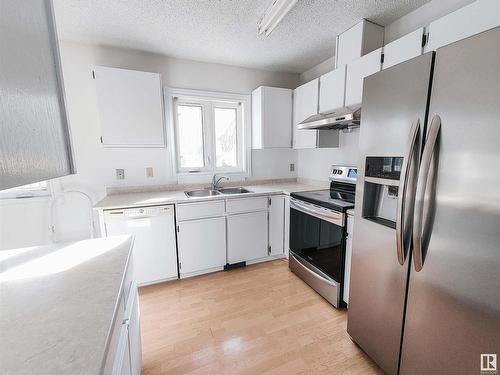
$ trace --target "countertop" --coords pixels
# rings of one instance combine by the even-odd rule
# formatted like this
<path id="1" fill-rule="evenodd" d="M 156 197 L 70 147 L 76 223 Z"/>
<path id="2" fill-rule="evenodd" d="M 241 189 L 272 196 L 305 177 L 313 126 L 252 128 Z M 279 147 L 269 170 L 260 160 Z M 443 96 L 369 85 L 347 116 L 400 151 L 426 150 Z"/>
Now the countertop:
<path id="1" fill-rule="evenodd" d="M 133 241 L 132 236 L 117 236 L 69 243 L 0 251 L 0 373 L 21 375 L 28 374 L 73 374 L 99 374 L 105 356 L 109 332 L 115 317 L 123 281 Z"/>
<path id="2" fill-rule="evenodd" d="M 119 194 L 108 195 L 94 206 L 94 209 L 99 210 L 133 207 L 140 207 L 167 204 L 207 201 L 221 199 L 267 195 L 289 194 L 292 192 L 307 191 L 312 190 L 327 189 L 328 187 L 316 185 L 312 185 L 300 183 L 288 183 L 284 184 L 274 184 L 244 185 L 244 187 L 253 193 L 235 194 L 223 194 L 215 196 L 190 198 L 186 196 L 183 190 L 155 192 L 147 192 Z"/>

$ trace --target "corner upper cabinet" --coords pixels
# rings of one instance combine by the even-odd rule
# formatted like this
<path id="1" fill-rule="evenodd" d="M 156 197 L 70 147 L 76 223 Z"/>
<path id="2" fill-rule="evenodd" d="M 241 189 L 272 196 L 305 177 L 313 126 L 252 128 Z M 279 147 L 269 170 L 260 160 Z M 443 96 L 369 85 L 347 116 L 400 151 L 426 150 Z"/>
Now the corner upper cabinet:
<path id="1" fill-rule="evenodd" d="M 424 28 L 420 28 L 408 34 L 385 45 L 383 49 L 384 57 L 382 68 L 385 69 L 418 56 L 422 54 L 423 50 L 423 46 Z"/>
<path id="2" fill-rule="evenodd" d="M 53 13 L 52 2 L 48 0 L 21 1 L 15 0 L 2 0 L 0 8 L 0 43 L 1 47 L 0 74 L 0 190 L 63 176 L 74 173 L 74 169 L 64 95 L 63 81 L 60 66 L 60 59 Z"/>
<path id="3" fill-rule="evenodd" d="M 292 144 L 292 89 L 261 86 L 256 89 L 252 92 L 252 149 L 279 148 L 291 148 Z"/>
<path id="4" fill-rule="evenodd" d="M 95 67 L 93 71 L 95 82 L 101 131 L 101 141 L 104 146 L 113 147 L 164 147 L 165 143 L 161 75 L 156 73 L 106 67 Z"/>
<path id="5" fill-rule="evenodd" d="M 429 41 L 425 49 L 427 51 L 431 51 L 446 45 L 498 26 L 500 25 L 500 1 L 496 0 L 477 0 L 466 6 L 465 6 L 430 23 L 429 30 Z"/>
<path id="6" fill-rule="evenodd" d="M 293 97 L 293 148 L 299 149 L 304 148 L 317 148 L 317 130 L 301 130 L 297 128 L 298 124 L 307 118 L 318 113 L 319 87 L 319 79 L 317 78 L 298 87 L 294 90 Z"/>
<path id="7" fill-rule="evenodd" d="M 325 74 L 320 77 L 319 104 L 319 113 L 325 114 L 326 113 L 332 113 L 344 107 L 344 103 L 346 82 L 346 74 L 347 66 L 343 65 Z"/>
<path id="8" fill-rule="evenodd" d="M 360 106 L 362 102 L 363 84 L 364 78 L 368 76 L 376 73 L 381 70 L 381 63 L 382 47 L 353 61 L 347 65 L 345 99 L 345 106 L 354 109 L 354 107 Z"/>
<path id="9" fill-rule="evenodd" d="M 358 23 L 339 35 L 336 41 L 336 66 L 346 65 L 372 51 L 383 46 L 384 38 L 384 27 L 383 27 L 364 19 Z"/>

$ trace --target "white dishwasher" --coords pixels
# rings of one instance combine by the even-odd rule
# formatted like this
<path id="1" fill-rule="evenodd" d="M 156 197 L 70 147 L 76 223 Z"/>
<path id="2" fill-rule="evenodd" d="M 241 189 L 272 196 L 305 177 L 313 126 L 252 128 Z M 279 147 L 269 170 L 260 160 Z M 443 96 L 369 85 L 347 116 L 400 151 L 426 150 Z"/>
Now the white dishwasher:
<path id="1" fill-rule="evenodd" d="M 127 234 L 135 234 L 135 240 L 133 248 L 134 274 L 136 282 L 141 285 L 151 284 L 157 282 L 178 277 L 174 211 L 174 205 L 159 206 L 108 210 L 104 211 L 104 221 L 107 236 Z"/>

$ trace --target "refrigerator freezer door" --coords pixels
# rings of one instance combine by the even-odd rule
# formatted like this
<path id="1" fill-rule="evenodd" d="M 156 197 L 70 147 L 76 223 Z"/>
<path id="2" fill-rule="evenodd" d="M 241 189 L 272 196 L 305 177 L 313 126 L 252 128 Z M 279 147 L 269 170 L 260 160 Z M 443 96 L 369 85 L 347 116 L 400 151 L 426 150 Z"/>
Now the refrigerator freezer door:
<path id="1" fill-rule="evenodd" d="M 439 115 L 441 119 L 440 135 L 434 156 L 435 173 L 428 177 L 431 182 L 427 189 L 436 190 L 427 194 L 423 231 L 423 267 L 418 273 L 411 269 L 401 362 L 401 374 L 477 374 L 492 369 L 492 354 L 500 355 L 500 196 L 498 191 L 500 184 L 500 104 L 500 50 L 491 46 L 498 46 L 500 38 L 500 27 L 437 50 L 429 116 Z"/>
<path id="2" fill-rule="evenodd" d="M 387 374 L 397 374 L 400 350 L 409 264 L 408 258 L 402 265 L 398 262 L 395 227 L 385 226 L 363 217 L 363 205 L 371 202 L 365 202 L 365 180 L 366 157 L 405 157 L 408 153 L 408 140 L 412 137 L 411 130 L 416 120 L 420 119 L 420 129 L 424 129 L 428 105 L 428 97 L 433 60 L 433 53 L 429 53 L 365 78 L 363 100 L 364 104 L 359 143 L 360 153 L 356 197 L 355 220 L 347 332 Z M 394 191 L 390 185 L 381 190 L 387 199 L 392 201 L 395 208 L 397 200 L 394 195 L 388 196 L 387 191 Z M 422 135 L 415 137 L 418 143 L 416 149 L 420 150 Z M 395 185 L 400 183 L 396 180 L 392 180 Z"/>

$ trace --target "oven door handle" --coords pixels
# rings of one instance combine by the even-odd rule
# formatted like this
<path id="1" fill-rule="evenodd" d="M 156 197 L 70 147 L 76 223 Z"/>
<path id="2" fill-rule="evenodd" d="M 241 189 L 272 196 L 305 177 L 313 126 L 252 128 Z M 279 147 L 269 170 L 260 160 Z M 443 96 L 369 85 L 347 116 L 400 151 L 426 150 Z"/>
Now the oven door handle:
<path id="1" fill-rule="evenodd" d="M 344 226 L 344 214 L 324 209 L 316 209 L 308 205 L 302 203 L 296 199 L 292 198 L 290 201 L 290 208 L 292 208 L 302 212 L 326 221 L 339 226 Z"/>
<path id="2" fill-rule="evenodd" d="M 290 254 L 290 255 L 301 267 L 301 268 L 315 278 L 331 286 L 337 287 L 338 285 L 329 280 L 314 272 L 304 265 L 301 260 L 297 258 L 294 254 Z"/>

